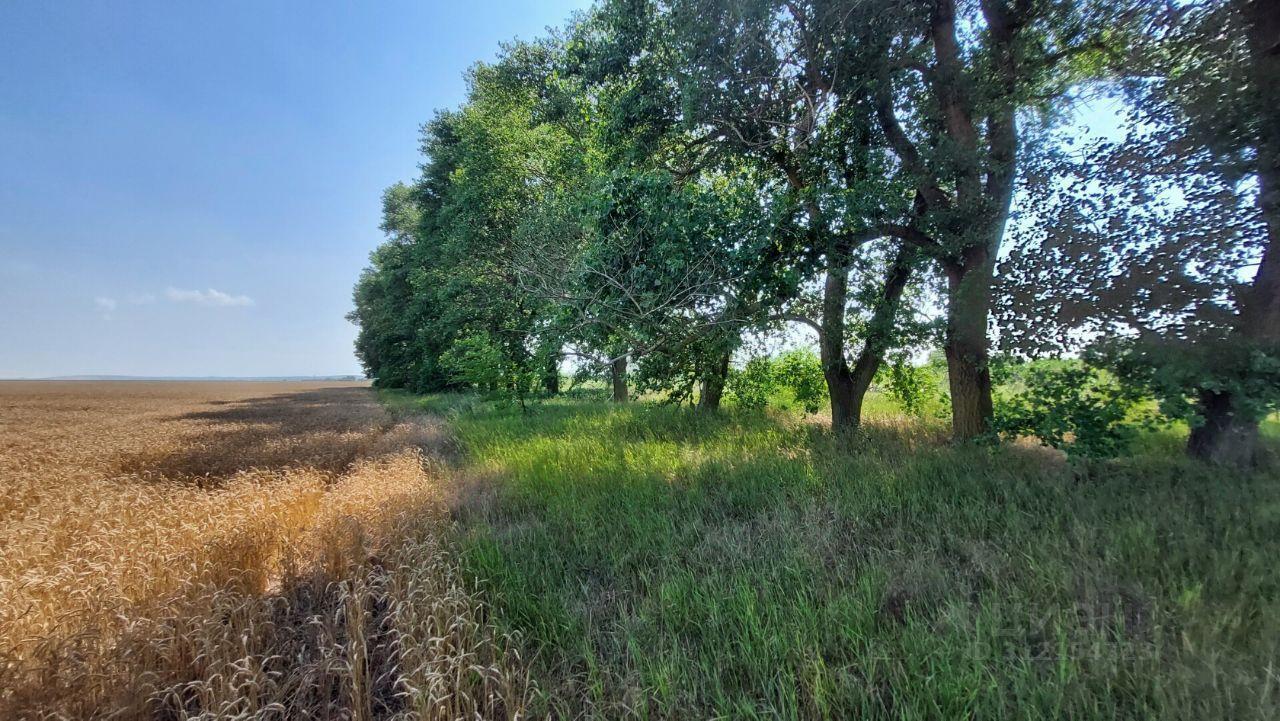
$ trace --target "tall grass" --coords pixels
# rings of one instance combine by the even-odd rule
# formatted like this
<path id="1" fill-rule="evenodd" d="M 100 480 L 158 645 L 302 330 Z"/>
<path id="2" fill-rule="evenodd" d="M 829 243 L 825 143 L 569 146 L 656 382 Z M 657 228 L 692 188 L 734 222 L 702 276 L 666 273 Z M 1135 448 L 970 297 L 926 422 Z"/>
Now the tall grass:
<path id="1" fill-rule="evenodd" d="M 459 473 L 469 489 L 458 501 L 463 568 L 501 630 L 520 634 L 538 691 L 534 716 L 613 718 L 1275 718 L 1280 688 L 1280 485 L 1274 469 L 1236 477 L 1163 453 L 1108 462 L 1074 463 L 1034 446 L 951 447 L 939 427 L 899 417 L 877 400 L 868 428 L 856 439 L 839 439 L 794 415 L 729 412 L 716 416 L 646 404 L 547 402 L 530 413 L 473 404 L 453 421 L 466 456 Z M 435 408 L 458 403 L 436 396 Z"/>

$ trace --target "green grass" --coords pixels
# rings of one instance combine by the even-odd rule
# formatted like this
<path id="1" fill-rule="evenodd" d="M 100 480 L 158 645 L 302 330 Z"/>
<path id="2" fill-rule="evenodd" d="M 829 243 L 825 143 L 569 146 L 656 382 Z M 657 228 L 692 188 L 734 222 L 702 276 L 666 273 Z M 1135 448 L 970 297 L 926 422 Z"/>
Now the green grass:
<path id="1" fill-rule="evenodd" d="M 396 396 L 390 402 L 450 412 L 466 453 L 457 542 L 465 567 L 501 628 L 516 633 L 539 690 L 535 716 L 618 718 L 1274 718 L 1280 695 L 1280 484 L 1273 471 L 1234 477 L 1162 451 L 1106 463 L 1070 464 L 1033 447 L 952 447 L 942 442 L 942 428 L 899 419 L 884 399 L 872 399 L 870 427 L 854 441 L 831 438 L 822 427 L 786 413 L 709 415 L 643 403 L 547 402 L 528 414 L 456 396 Z"/>

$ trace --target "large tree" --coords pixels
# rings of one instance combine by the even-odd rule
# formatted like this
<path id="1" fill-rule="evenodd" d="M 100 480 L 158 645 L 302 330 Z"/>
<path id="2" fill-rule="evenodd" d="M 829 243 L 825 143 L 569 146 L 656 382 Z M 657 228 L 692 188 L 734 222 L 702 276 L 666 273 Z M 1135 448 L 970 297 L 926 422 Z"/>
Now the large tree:
<path id="1" fill-rule="evenodd" d="M 508 47 L 497 63 L 477 66 L 470 72 L 468 100 L 459 110 L 441 113 L 424 127 L 422 176 L 411 186 L 394 185 L 386 194 L 384 228 L 390 238 L 375 253 L 357 288 L 354 319 L 362 325 L 357 347 L 370 373 L 381 383 L 425 391 L 490 377 L 484 384 L 524 397 L 531 389 L 531 379 L 543 378 L 554 388 L 556 339 L 548 317 L 555 309 L 519 289 L 511 259 L 521 233 L 569 178 L 576 176 L 581 157 L 562 128 L 539 117 L 543 98 L 524 80 L 530 68 L 546 65 L 547 45 L 516 45 Z"/>
<path id="2" fill-rule="evenodd" d="M 706 408 L 718 407 L 731 355 L 744 328 L 763 311 L 757 298 L 769 288 L 760 271 L 771 207 L 758 190 L 758 179 L 735 159 L 717 153 L 681 124 L 680 98 L 671 80 L 677 59 L 670 40 L 670 20 L 645 3 L 608 4 L 578 19 L 565 34 L 555 69 L 531 83 L 543 89 L 544 118 L 565 128 L 589 161 L 574 185 L 546 207 L 545 224 L 555 231 L 528 233 L 515 261 L 525 292 L 556 304 L 563 334 L 588 361 L 610 370 L 617 400 L 626 399 L 628 363 L 639 363 L 639 383 L 649 389 L 666 391 L 676 401 L 692 398 L 700 384 L 699 403 Z"/>
<path id="3" fill-rule="evenodd" d="M 1008 224 L 1020 157 L 1036 149 L 1027 146 L 1024 127 L 1032 110 L 1049 115 L 1069 102 L 1072 85 L 1099 67 L 1099 58 L 1113 53 L 1142 3 L 1044 0 L 983 0 L 965 4 L 952 0 L 904 0 L 874 4 L 886 19 L 861 35 L 862 41 L 883 50 L 858 70 L 870 86 L 878 125 L 895 158 L 894 172 L 915 190 L 915 215 L 909 223 L 886 228 L 887 232 L 927 254 L 939 264 L 947 280 L 945 345 L 954 434 L 957 439 L 973 438 L 989 432 L 992 406 L 988 335 L 995 266 Z M 882 22 L 896 23 L 897 29 L 886 33 Z"/>
<path id="4" fill-rule="evenodd" d="M 675 79 L 683 93 L 684 122 L 702 142 L 753 165 L 762 179 L 761 193 L 776 199 L 774 204 L 791 212 L 779 215 L 771 247 L 759 260 L 761 268 L 777 267 L 800 277 L 776 286 L 791 293 L 774 296 L 775 317 L 804 323 L 816 331 L 831 407 L 833 428 L 849 430 L 860 424 L 862 400 L 891 341 L 899 299 L 918 259 L 915 253 L 903 253 L 887 267 L 882 291 L 873 302 L 875 319 L 852 364 L 848 350 L 858 342 L 849 334 L 850 276 L 855 267 L 865 266 L 869 243 L 885 235 L 888 227 L 907 227 L 913 214 L 910 189 L 890 173 L 889 156 L 877 142 L 872 97 L 856 69 L 882 55 L 882 48 L 858 42 L 864 24 L 878 25 L 876 7 L 826 2 L 684 0 L 673 4 L 670 17 L 681 59 Z M 810 305 L 816 313 L 797 307 L 798 291 L 820 275 L 821 301 Z"/>
<path id="5" fill-rule="evenodd" d="M 363 271 L 353 293 L 354 308 L 347 318 L 360 327 L 356 341 L 356 354 L 367 374 L 379 385 L 390 387 L 413 387 L 425 379 L 429 386 L 434 379 L 420 366 L 431 357 L 418 343 L 410 310 L 415 304 L 412 276 L 415 268 L 417 239 L 414 234 L 419 224 L 418 211 L 407 185 L 397 184 L 386 190 L 383 197 L 383 229 L 388 239 L 370 254 L 370 266 Z"/>
<path id="6" fill-rule="evenodd" d="M 1256 458 L 1258 421 L 1280 401 L 1280 258 L 1274 243 L 1280 232 L 1280 5 L 1252 0 L 1218 0 L 1175 8 L 1156 18 L 1123 67 L 1131 119 L 1127 137 L 1092 148 L 1084 159 L 1055 158 L 1047 170 L 1066 180 L 1032 201 L 1040 211 L 1032 228 L 1036 240 L 1010 257 L 1009 339 L 1019 349 L 1071 349 L 1092 344 L 1098 357 L 1130 380 L 1145 384 L 1160 397 L 1167 412 L 1192 422 L 1187 451 L 1198 458 L 1235 465 L 1250 465 Z"/>

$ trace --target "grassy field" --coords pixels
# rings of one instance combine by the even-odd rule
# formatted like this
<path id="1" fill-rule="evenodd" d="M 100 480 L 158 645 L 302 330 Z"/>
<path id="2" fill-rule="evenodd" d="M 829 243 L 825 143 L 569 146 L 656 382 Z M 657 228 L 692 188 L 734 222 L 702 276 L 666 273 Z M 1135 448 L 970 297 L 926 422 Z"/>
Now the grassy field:
<path id="1" fill-rule="evenodd" d="M 1274 718 L 1280 692 L 1280 484 L 1274 466 L 1249 477 L 1230 476 L 1180 459 L 1176 429 L 1145 441 L 1139 458 L 1072 464 L 1053 452 L 1020 443 L 997 449 L 950 447 L 942 427 L 901 418 L 884 399 L 872 399 L 870 427 L 855 441 L 832 439 L 819 425 L 793 414 L 732 412 L 716 417 L 644 403 L 546 402 L 527 414 L 461 397 L 385 395 L 388 404 L 449 413 L 464 447 L 455 500 L 463 568 L 502 631 L 515 635 L 531 662 L 534 716 L 617 718 Z"/>
<path id="2" fill-rule="evenodd" d="M 1231 476 L 1180 459 L 1177 428 L 1143 440 L 1137 458 L 1081 464 L 1032 445 L 952 447 L 940 422 L 905 419 L 882 396 L 870 399 L 871 423 L 857 439 L 838 439 L 795 411 L 703 413 L 645 402 L 619 406 L 582 397 L 537 403 L 527 412 L 466 396 L 380 395 L 358 384 L 112 383 L 0 383 L 0 718 L 278 718 L 364 719 L 541 718 L 1275 718 L 1280 687 L 1280 480 L 1274 464 L 1252 476 Z M 1277 427 L 1267 428 L 1274 459 Z"/>
<path id="3" fill-rule="evenodd" d="M 455 445 L 439 420 L 388 413 L 363 384 L 241 383 L 38 383 L 0 384 L 0 719 L 55 718 L 260 718 L 508 717 L 524 704 L 523 678 L 505 644 L 482 620 L 478 604 L 462 585 L 444 537 L 448 525 L 441 470 Z"/>

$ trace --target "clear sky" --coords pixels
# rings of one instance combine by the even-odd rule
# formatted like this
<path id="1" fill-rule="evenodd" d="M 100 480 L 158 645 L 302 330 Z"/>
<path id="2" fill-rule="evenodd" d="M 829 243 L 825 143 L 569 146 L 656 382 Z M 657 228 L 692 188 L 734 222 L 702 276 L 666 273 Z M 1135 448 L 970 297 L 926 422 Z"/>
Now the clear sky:
<path id="1" fill-rule="evenodd" d="M 353 283 L 377 242 L 381 189 L 418 173 L 418 128 L 436 110 L 462 101 L 466 67 L 493 58 L 502 40 L 537 37 L 547 25 L 558 25 L 587 0 L 437 2 L 402 0 L 391 2 L 124 2 L 5 0 L 0 10 L 0 378 L 80 374 L 185 375 L 315 375 L 359 372 L 352 350 L 355 328 L 345 320 Z"/>

